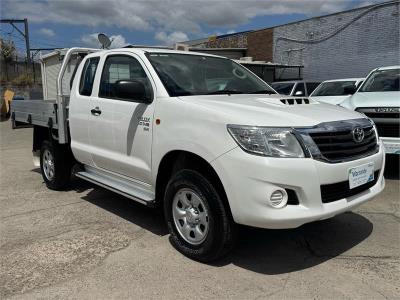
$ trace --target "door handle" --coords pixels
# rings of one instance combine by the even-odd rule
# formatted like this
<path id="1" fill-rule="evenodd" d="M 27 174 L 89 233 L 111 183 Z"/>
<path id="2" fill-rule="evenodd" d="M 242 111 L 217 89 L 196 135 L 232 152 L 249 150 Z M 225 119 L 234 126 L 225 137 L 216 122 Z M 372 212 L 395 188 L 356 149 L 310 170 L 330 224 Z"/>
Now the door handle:
<path id="1" fill-rule="evenodd" d="M 99 116 L 101 113 L 102 111 L 98 108 L 100 107 L 95 107 L 95 108 L 91 110 L 92 115 Z"/>

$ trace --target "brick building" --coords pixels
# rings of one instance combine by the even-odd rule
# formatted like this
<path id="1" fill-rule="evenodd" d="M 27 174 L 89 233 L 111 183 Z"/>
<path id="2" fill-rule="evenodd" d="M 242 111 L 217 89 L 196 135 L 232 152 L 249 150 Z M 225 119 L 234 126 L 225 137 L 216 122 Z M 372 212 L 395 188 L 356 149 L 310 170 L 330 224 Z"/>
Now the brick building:
<path id="1" fill-rule="evenodd" d="M 253 60 L 259 60 L 284 65 L 304 65 L 303 78 L 307 80 L 324 80 L 338 78 L 366 76 L 369 71 L 376 67 L 400 64 L 400 1 L 396 0 L 355 9 L 269 28 L 216 37 L 189 42 L 190 46 L 207 48 L 226 47 L 246 49 L 243 55 L 253 57 Z"/>

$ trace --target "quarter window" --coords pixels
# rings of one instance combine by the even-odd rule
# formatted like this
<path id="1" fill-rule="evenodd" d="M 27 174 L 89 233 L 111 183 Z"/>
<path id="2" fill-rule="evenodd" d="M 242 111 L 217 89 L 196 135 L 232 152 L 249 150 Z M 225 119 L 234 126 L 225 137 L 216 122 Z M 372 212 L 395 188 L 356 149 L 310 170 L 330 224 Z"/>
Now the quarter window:
<path id="1" fill-rule="evenodd" d="M 98 64 L 99 60 L 99 57 L 93 57 L 86 60 L 82 73 L 82 75 L 79 88 L 79 94 L 82 95 L 86 96 L 90 96 L 92 92 L 93 84 Z"/>
<path id="2" fill-rule="evenodd" d="M 146 99 L 152 99 L 152 91 L 151 84 L 141 64 L 133 57 L 124 55 L 114 55 L 108 57 L 104 65 L 100 84 L 99 97 L 137 102 L 141 102 L 145 99 L 133 99 L 119 96 L 118 98 L 116 95 L 116 85 L 121 81 L 133 81 L 141 83 L 144 87 Z"/>

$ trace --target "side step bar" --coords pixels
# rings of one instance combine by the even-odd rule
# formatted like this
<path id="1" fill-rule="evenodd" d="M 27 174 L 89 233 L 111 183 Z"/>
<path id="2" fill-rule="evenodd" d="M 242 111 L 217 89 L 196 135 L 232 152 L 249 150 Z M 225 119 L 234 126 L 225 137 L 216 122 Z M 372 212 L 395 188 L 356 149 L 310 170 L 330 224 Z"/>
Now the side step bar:
<path id="1" fill-rule="evenodd" d="M 145 189 L 138 184 L 128 180 L 108 174 L 95 170 L 91 170 L 91 168 L 84 171 L 80 171 L 74 174 L 79 178 L 91 182 L 104 188 L 117 193 L 121 195 L 148 206 L 153 207 L 155 203 L 155 195 L 149 191 Z"/>

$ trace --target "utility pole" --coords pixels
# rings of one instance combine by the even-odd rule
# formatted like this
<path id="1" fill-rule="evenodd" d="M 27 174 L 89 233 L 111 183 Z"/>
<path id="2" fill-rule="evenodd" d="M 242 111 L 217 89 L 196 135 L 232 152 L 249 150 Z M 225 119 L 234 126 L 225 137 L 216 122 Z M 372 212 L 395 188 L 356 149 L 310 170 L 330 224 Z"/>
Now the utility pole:
<path id="1" fill-rule="evenodd" d="M 30 59 L 30 43 L 29 36 L 28 23 L 27 18 L 24 18 L 24 22 L 25 36 L 26 47 L 27 59 L 28 59 L 27 62 L 29 65 Z"/>
<path id="2" fill-rule="evenodd" d="M 2 19 L 1 18 L 0 23 L 8 23 L 15 29 L 24 37 L 26 45 L 26 51 L 27 63 L 29 64 L 31 60 L 30 55 L 30 48 L 29 37 L 28 22 L 27 18 L 23 18 L 25 19 Z M 24 32 L 18 28 L 15 24 L 16 23 L 24 23 Z"/>

